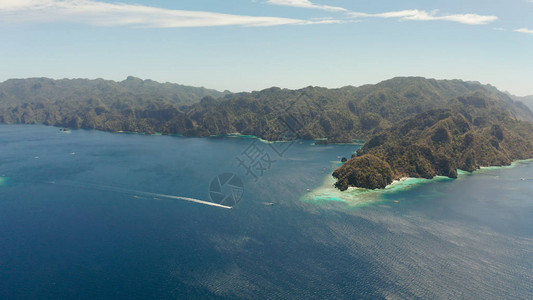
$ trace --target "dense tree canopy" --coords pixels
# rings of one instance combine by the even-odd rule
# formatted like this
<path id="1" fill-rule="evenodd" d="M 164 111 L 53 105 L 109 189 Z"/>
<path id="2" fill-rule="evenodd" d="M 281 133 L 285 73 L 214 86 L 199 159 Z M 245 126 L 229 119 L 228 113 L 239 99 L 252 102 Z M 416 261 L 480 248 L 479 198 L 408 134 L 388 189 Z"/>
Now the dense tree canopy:
<path id="1" fill-rule="evenodd" d="M 382 164 L 386 163 L 392 169 L 392 176 L 386 181 L 389 185 L 393 180 L 405 177 L 430 178 L 439 175 L 456 178 L 458 169 L 472 172 L 482 166 L 498 166 L 509 165 L 513 160 L 533 158 L 533 123 L 519 120 L 508 110 L 502 108 L 498 99 L 477 94 L 473 96 L 461 97 L 449 102 L 449 108 L 430 110 L 399 122 L 395 126 L 381 131 L 369 139 L 358 152 L 356 156 L 332 174 L 338 179 L 336 186 L 342 190 L 350 186 L 370 188 L 383 188 L 383 182 L 375 180 L 369 183 L 368 177 L 360 177 L 360 160 L 364 157 L 375 157 L 375 166 L 365 168 L 366 176 L 377 176 L 383 173 Z"/>
<path id="2" fill-rule="evenodd" d="M 396 78 L 373 85 L 332 89 L 309 87 L 297 90 L 274 88 L 248 93 L 229 93 L 157 82 L 130 77 L 126 81 L 118 82 L 99 80 L 54 80 L 43 78 L 20 80 L 9 80 L 0 84 L 0 123 L 37 123 L 76 128 L 92 128 L 111 131 L 132 131 L 148 133 L 158 132 L 199 136 L 217 135 L 235 133 L 258 136 L 268 140 L 277 140 L 288 136 L 309 139 L 325 138 L 330 142 L 350 142 L 354 139 L 365 139 L 405 118 L 433 109 L 448 107 L 450 101 L 464 96 L 465 101 L 477 102 L 476 98 L 488 96 L 498 100 L 497 106 L 507 111 L 517 119 L 532 119 L 531 111 L 527 107 L 518 105 L 506 94 L 500 92 L 491 86 L 457 80 L 435 80 L 416 77 Z"/>

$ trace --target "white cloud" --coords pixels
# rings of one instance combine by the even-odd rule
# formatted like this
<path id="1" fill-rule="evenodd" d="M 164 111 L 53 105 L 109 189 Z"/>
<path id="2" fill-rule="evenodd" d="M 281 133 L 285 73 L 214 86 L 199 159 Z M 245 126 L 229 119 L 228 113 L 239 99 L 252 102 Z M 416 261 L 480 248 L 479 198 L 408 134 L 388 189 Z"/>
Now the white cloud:
<path id="1" fill-rule="evenodd" d="M 474 14 L 461 14 L 445 15 L 439 16 L 437 15 L 438 11 L 429 12 L 422 10 L 405 10 L 401 11 L 397 11 L 382 13 L 370 14 L 366 13 L 354 12 L 349 12 L 354 17 L 365 17 L 388 18 L 396 18 L 405 21 L 409 20 L 420 21 L 433 21 L 437 20 L 457 22 L 459 23 L 471 25 L 483 25 L 497 20 L 499 18 L 495 16 L 486 16 Z"/>
<path id="2" fill-rule="evenodd" d="M 264 17 L 226 14 L 201 11 L 175 10 L 159 8 L 149 6 L 118 3 L 111 3 L 93 0 L 0 0 L 0 22 L 67 22 L 87 24 L 97 26 L 127 26 L 163 28 L 182 27 L 227 26 L 233 25 L 242 26 L 264 26 L 325 24 L 348 22 L 333 19 L 323 20 L 306 20 L 276 17 Z M 409 20 L 428 21 L 439 20 L 450 21 L 473 25 L 486 24 L 497 20 L 497 16 L 485 16 L 474 14 L 437 15 L 437 11 L 428 12 L 421 10 L 406 10 L 372 14 L 353 12 L 341 7 L 316 4 L 308 0 L 267 0 L 270 4 L 344 12 L 355 18 L 395 18 L 401 20 Z"/>
<path id="3" fill-rule="evenodd" d="M 533 29 L 524 28 L 520 28 L 520 29 L 513 30 L 516 32 L 524 33 L 533 34 Z"/>
<path id="4" fill-rule="evenodd" d="M 266 2 L 270 4 L 296 7 L 320 9 L 324 10 L 345 12 L 354 17 L 397 18 L 401 20 L 432 21 L 439 20 L 456 22 L 471 25 L 484 25 L 499 19 L 495 16 L 486 16 L 475 14 L 456 14 L 437 16 L 437 10 L 430 12 L 422 10 L 408 10 L 371 14 L 368 13 L 354 12 L 341 7 L 322 5 L 315 4 L 308 0 L 269 0 Z"/>
<path id="5" fill-rule="evenodd" d="M 275 5 L 289 6 L 293 7 L 308 8 L 318 9 L 330 11 L 347 11 L 345 8 L 333 6 L 315 4 L 308 0 L 268 0 L 267 3 Z"/>
<path id="6" fill-rule="evenodd" d="M 231 25 L 250 26 L 301 25 L 332 23 L 339 23 L 335 20 L 321 21 L 312 21 L 288 18 L 246 16 L 199 11 L 173 10 L 140 5 L 134 5 L 119 3 L 111 3 L 89 0 L 0 0 L 0 22 L 66 22 L 79 23 L 97 26 L 129 26 L 162 28 L 183 27 L 227 26 Z"/>

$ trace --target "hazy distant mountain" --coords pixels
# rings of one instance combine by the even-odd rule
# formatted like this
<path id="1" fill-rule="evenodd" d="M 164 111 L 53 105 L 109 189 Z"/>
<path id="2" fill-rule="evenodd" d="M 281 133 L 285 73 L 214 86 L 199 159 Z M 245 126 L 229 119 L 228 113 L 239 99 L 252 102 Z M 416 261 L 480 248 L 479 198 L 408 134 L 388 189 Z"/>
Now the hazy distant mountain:
<path id="1" fill-rule="evenodd" d="M 166 103 L 174 105 L 188 105 L 198 102 L 205 96 L 221 97 L 228 93 L 202 88 L 193 87 L 170 83 L 160 83 L 150 80 L 143 80 L 130 75 L 126 80 L 118 82 L 100 79 L 91 80 L 85 79 L 67 79 L 55 80 L 47 78 L 12 79 L 0 83 L 0 106 L 4 107 L 8 105 L 12 106 L 27 103 L 51 104 L 65 102 L 83 105 L 89 101 L 102 103 L 108 106 L 125 106 L 142 107 L 154 103 Z"/>
<path id="2" fill-rule="evenodd" d="M 523 103 L 528 106 L 530 110 L 533 110 L 533 95 L 529 95 L 531 96 L 520 97 L 516 96 L 512 96 L 513 100 L 522 102 Z"/>

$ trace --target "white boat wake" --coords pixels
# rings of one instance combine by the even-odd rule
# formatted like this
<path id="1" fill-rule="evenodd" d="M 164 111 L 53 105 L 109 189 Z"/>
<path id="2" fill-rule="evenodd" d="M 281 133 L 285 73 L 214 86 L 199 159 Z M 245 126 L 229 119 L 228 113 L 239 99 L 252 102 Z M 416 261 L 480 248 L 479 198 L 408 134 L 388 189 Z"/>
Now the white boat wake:
<path id="1" fill-rule="evenodd" d="M 216 203 L 193 198 L 170 195 L 155 193 L 133 190 L 110 186 L 92 184 L 88 183 L 81 184 L 77 183 L 64 184 L 63 183 L 59 185 L 66 185 L 66 186 L 83 188 L 114 192 L 119 193 L 123 193 L 135 195 L 141 195 L 147 197 L 151 197 L 155 200 L 162 200 L 155 197 L 170 199 L 186 201 L 200 204 L 222 208 L 228 209 L 232 209 L 232 207 Z M 52 184 L 58 184 L 53 181 L 49 181 L 45 183 Z"/>

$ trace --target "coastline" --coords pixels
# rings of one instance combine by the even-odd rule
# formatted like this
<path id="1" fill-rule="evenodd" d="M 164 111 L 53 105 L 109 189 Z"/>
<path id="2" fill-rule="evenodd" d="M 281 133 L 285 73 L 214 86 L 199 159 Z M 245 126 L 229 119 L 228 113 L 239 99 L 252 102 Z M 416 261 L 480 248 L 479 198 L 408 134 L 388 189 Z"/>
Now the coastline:
<path id="1" fill-rule="evenodd" d="M 479 167 L 481 168 L 471 173 L 474 173 L 479 171 L 490 170 L 503 169 L 508 168 L 512 168 L 521 163 L 528 162 L 533 162 L 533 158 L 529 158 L 531 159 L 526 159 L 516 160 L 510 163 L 512 164 L 505 166 L 485 166 Z"/>
<path id="2" fill-rule="evenodd" d="M 455 179 L 444 176 L 436 176 L 430 179 L 405 177 L 394 181 L 383 189 L 377 189 L 373 190 L 364 188 L 350 187 L 345 191 L 341 191 L 334 187 L 336 180 L 332 175 L 328 175 L 324 180 L 322 185 L 304 194 L 300 199 L 301 201 L 311 203 L 318 205 L 323 205 L 333 203 L 342 203 L 351 208 L 363 207 L 387 201 L 386 196 L 392 194 L 401 192 L 411 190 L 423 184 L 448 181 L 459 180 L 467 176 L 474 176 L 478 174 L 494 170 L 513 168 L 523 163 L 533 163 L 533 159 L 516 160 L 507 166 L 485 166 L 472 172 L 467 172 L 462 170 L 458 170 L 458 178 Z M 332 168 L 338 167 L 336 163 Z"/>
<path id="3" fill-rule="evenodd" d="M 267 144 L 282 143 L 287 143 L 295 141 L 306 141 L 311 142 L 312 140 L 311 146 L 334 145 L 357 145 L 361 146 L 364 144 L 364 140 L 358 139 L 353 139 L 353 143 L 318 143 L 316 142 L 322 140 L 321 138 L 313 139 L 305 139 L 283 140 L 276 140 L 272 141 L 264 139 L 255 135 L 244 135 L 240 133 L 228 133 L 230 134 L 213 135 L 207 136 L 213 138 L 220 138 L 222 137 L 233 138 L 256 139 L 263 143 Z"/>
<path id="4" fill-rule="evenodd" d="M 286 143 L 296 141 L 312 141 L 312 146 L 323 145 L 363 145 L 365 140 L 358 139 L 354 139 L 352 143 L 331 143 L 317 144 L 316 141 L 321 139 L 305 139 L 283 140 L 279 140 L 271 141 L 263 139 L 255 135 L 246 135 L 239 133 L 232 133 L 216 135 L 200 136 L 201 135 L 193 136 L 185 136 L 180 133 L 167 133 L 157 132 L 151 133 L 143 132 L 121 131 L 104 130 L 93 128 L 68 128 L 71 130 L 76 130 L 80 129 L 87 130 L 95 130 L 105 132 L 120 134 L 136 134 L 141 135 L 164 136 L 176 136 L 180 137 L 203 138 L 229 138 L 252 139 L 256 139 L 261 142 L 266 144 L 281 143 Z M 39 125 L 62 128 L 61 126 L 49 125 L 38 123 L 40 124 L 10 124 L 2 123 L 2 125 Z"/>
<path id="5" fill-rule="evenodd" d="M 312 141 L 312 146 L 319 145 L 360 145 L 364 144 L 363 140 L 358 139 L 354 139 L 354 143 L 334 143 L 316 144 L 317 139 L 306 139 L 284 140 L 279 140 L 271 141 L 263 139 L 255 135 L 245 135 L 238 133 L 234 133 L 215 135 L 211 135 L 201 136 L 203 135 L 185 136 L 180 133 L 168 133 L 156 132 L 152 133 L 144 132 L 124 131 L 120 130 L 119 131 L 111 130 L 105 130 L 94 128 L 73 128 L 61 126 L 43 124 L 41 123 L 26 124 L 22 123 L 0 123 L 0 125 L 40 125 L 49 127 L 60 128 L 68 128 L 72 131 L 77 130 L 96 130 L 102 132 L 106 132 L 116 134 L 134 134 L 139 135 L 162 136 L 175 136 L 179 137 L 202 138 L 233 138 L 252 139 L 256 139 L 263 143 L 269 144 L 278 143 L 285 143 L 295 141 Z"/>
<path id="6" fill-rule="evenodd" d="M 378 189 L 374 190 L 361 188 L 352 187 L 345 191 L 341 191 L 334 187 L 336 180 L 333 176 L 329 175 L 324 181 L 322 185 L 312 190 L 301 197 L 300 200 L 319 205 L 335 202 L 344 204 L 351 208 L 362 207 L 382 202 L 386 200 L 384 196 L 395 193 L 412 189 L 420 185 L 433 182 L 446 181 L 455 180 L 444 176 L 437 176 L 432 179 L 414 178 L 404 178 L 395 181 L 383 189 Z"/>
<path id="7" fill-rule="evenodd" d="M 314 141 L 312 145 L 314 146 L 327 145 L 353 145 L 360 146 L 364 145 L 365 142 L 362 140 L 358 139 L 354 139 L 352 143 L 316 143 L 317 140 L 308 140 L 310 141 Z"/>

